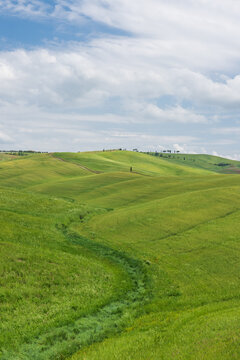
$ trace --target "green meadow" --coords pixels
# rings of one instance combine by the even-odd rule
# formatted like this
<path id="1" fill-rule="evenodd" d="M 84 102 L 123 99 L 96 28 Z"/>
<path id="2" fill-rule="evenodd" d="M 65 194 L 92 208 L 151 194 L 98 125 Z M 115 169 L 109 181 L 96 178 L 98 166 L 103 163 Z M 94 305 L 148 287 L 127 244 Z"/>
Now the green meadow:
<path id="1" fill-rule="evenodd" d="M 147 154 L 125 151 L 104 151 L 100 152 L 13 155 L 0 153 L 0 360 L 7 360 L 192 360 L 240 360 L 240 162 L 207 155 L 159 154 Z"/>

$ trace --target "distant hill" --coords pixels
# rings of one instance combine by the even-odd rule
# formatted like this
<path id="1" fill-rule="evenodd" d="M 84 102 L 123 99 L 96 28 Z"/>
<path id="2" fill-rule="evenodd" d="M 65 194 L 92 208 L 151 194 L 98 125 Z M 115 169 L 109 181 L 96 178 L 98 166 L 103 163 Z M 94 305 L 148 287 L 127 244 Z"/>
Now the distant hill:
<path id="1" fill-rule="evenodd" d="M 154 176 L 167 176 L 190 175 L 195 175 L 206 174 L 210 171 L 201 167 L 196 166 L 194 167 L 185 163 L 186 162 L 173 163 L 159 157 L 151 157 L 147 154 L 129 151 L 101 151 L 97 152 L 67 153 L 55 153 L 52 155 L 56 158 L 86 167 L 97 172 L 111 172 L 116 171 L 125 172 L 129 172 L 131 166 L 133 171 L 134 172 Z"/>
<path id="2" fill-rule="evenodd" d="M 185 165 L 189 167 L 202 169 L 219 173 L 226 174 L 240 174 L 240 161 L 236 161 L 216 156 L 204 154 L 178 154 L 156 153 L 148 153 L 148 154 L 158 158 L 172 164 L 181 165 Z"/>

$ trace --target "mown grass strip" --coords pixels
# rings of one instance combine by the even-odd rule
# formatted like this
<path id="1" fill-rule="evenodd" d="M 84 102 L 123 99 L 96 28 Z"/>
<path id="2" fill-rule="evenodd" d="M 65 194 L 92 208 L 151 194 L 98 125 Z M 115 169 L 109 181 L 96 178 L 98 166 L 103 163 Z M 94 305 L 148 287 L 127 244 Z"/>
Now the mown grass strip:
<path id="1" fill-rule="evenodd" d="M 145 266 L 141 261 L 131 258 L 123 253 L 88 239 L 76 233 L 69 231 L 65 224 L 57 227 L 65 236 L 66 240 L 73 245 L 78 245 L 82 246 L 101 257 L 114 262 L 124 269 L 128 278 L 130 279 L 132 285 L 130 290 L 117 300 L 106 305 L 98 311 L 80 318 L 73 323 L 60 327 L 54 329 L 42 335 L 33 341 L 23 344 L 18 353 L 19 354 L 8 352 L 3 353 L 1 359 L 4 360 L 29 360 L 64 359 L 84 347 L 100 341 L 119 332 L 134 318 L 142 312 L 142 305 L 149 301 L 151 297 L 150 287 L 150 283 Z"/>

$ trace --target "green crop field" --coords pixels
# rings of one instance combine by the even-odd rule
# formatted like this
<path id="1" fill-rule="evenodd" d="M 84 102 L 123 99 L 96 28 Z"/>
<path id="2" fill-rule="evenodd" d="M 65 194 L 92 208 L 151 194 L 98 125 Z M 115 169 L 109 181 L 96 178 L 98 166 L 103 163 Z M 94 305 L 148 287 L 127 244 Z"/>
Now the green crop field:
<path id="1" fill-rule="evenodd" d="M 105 151 L 100 152 L 39 154 L 30 153 L 23 156 L 1 153 L 0 160 L 0 360 L 182 360 L 240 360 L 240 162 L 207 155 L 159 154 L 147 154 L 125 151 Z"/>

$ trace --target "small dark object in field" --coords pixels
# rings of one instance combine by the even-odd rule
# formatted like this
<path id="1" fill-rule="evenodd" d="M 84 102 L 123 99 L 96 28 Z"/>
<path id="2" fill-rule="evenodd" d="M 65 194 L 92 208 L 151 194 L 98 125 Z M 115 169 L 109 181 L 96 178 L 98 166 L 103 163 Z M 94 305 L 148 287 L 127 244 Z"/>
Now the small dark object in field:
<path id="1" fill-rule="evenodd" d="M 224 167 L 225 166 L 229 166 L 231 164 L 227 163 L 219 163 L 215 165 Z"/>

